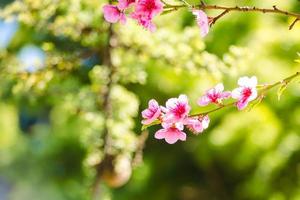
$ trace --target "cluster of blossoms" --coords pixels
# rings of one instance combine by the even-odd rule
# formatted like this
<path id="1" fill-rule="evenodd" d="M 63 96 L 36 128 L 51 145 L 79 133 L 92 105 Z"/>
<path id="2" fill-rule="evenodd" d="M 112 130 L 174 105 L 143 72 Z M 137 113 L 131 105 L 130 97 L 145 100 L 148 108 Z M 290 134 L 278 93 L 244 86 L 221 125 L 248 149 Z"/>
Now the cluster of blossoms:
<path id="1" fill-rule="evenodd" d="M 109 4 L 103 6 L 103 11 L 105 20 L 110 23 L 115 23 L 119 22 L 122 24 L 126 24 L 126 12 L 131 6 L 135 8 L 133 10 L 129 15 L 132 19 L 136 20 L 138 24 L 142 26 L 146 29 L 152 32 L 156 30 L 156 26 L 153 22 L 153 18 L 163 12 L 163 8 L 164 4 L 159 0 L 119 0 L 117 5 L 113 5 Z M 212 20 L 201 10 L 192 9 L 192 13 L 195 15 L 197 23 L 201 30 L 201 34 L 203 37 L 206 36 L 209 30 L 209 27 Z"/>
<path id="2" fill-rule="evenodd" d="M 165 107 L 159 105 L 157 101 L 153 99 L 149 101 L 148 108 L 143 111 L 142 114 L 143 119 L 142 124 L 146 125 L 157 124 L 161 124 L 162 128 L 155 133 L 155 139 L 165 139 L 166 143 L 173 144 L 179 140 L 184 141 L 186 140 L 186 133 L 183 132 L 184 128 L 185 127 L 195 134 L 198 134 L 204 131 L 209 125 L 210 120 L 208 115 L 204 114 L 194 115 L 189 115 L 191 108 L 188 102 L 188 99 L 186 95 L 181 95 L 177 98 L 170 98 L 166 103 Z M 197 102 L 199 106 L 205 106 L 211 103 L 215 104 L 219 106 L 223 106 L 223 100 L 231 97 L 232 98 L 237 99 L 235 103 L 238 109 L 241 110 L 247 106 L 249 102 L 255 100 L 257 97 L 257 78 L 253 76 L 252 78 L 245 77 L 241 77 L 238 81 L 239 87 L 233 90 L 232 92 L 228 91 L 224 91 L 224 87 L 222 83 L 216 85 L 214 88 L 207 90 L 205 94 L 199 98 L 198 102 Z"/>
<path id="3" fill-rule="evenodd" d="M 155 31 L 156 27 L 152 21 L 155 16 L 160 14 L 163 10 L 163 3 L 159 0 L 119 0 L 117 5 L 104 5 L 103 8 L 104 17 L 106 21 L 111 23 L 115 23 L 120 21 L 123 24 L 127 23 L 126 22 L 126 16 L 125 11 L 131 7 L 132 6 L 134 6 L 134 9 L 132 13 L 130 13 L 130 17 L 138 22 L 138 24 L 151 31 Z"/>

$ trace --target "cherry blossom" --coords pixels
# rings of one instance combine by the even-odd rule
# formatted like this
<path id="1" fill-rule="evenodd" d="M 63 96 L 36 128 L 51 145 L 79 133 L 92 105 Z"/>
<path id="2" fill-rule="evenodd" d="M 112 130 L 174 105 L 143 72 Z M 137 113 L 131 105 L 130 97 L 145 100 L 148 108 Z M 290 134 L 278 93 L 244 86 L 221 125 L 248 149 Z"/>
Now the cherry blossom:
<path id="1" fill-rule="evenodd" d="M 195 134 L 201 133 L 202 132 L 209 127 L 210 120 L 208 116 L 209 115 L 204 115 L 206 116 L 189 117 L 185 122 L 185 124 L 189 130 Z"/>
<path id="2" fill-rule="evenodd" d="M 142 119 L 142 124 L 146 125 L 150 124 L 157 119 L 158 119 L 161 114 L 161 110 L 159 105 L 156 100 L 152 99 L 151 99 L 148 104 L 148 108 L 146 109 L 142 112 L 142 116 L 144 119 L 143 121 Z"/>
<path id="3" fill-rule="evenodd" d="M 131 17 L 136 20 L 137 20 L 138 24 L 142 25 L 145 28 L 151 31 L 152 32 L 156 30 L 156 26 L 154 25 L 152 21 L 155 16 L 159 14 L 163 11 L 163 3 L 159 0 L 138 0 L 136 3 L 135 11 L 131 14 Z"/>
<path id="4" fill-rule="evenodd" d="M 209 103 L 222 104 L 222 100 L 225 99 L 229 98 L 231 96 L 231 92 L 227 91 L 223 92 L 224 88 L 223 84 L 222 83 L 218 83 L 214 88 L 207 90 L 205 95 L 201 97 L 200 98 L 198 101 L 198 105 L 203 106 L 205 106 L 209 104 Z"/>
<path id="5" fill-rule="evenodd" d="M 236 99 L 238 100 L 236 104 L 239 110 L 241 110 L 245 108 L 248 104 L 249 102 L 254 100 L 257 96 L 257 92 L 256 88 L 257 84 L 257 78 L 254 76 L 250 77 L 252 78 L 247 77 L 243 77 L 239 78 L 238 83 L 238 84 L 240 87 L 233 90 L 232 93 L 232 98 Z"/>
<path id="6" fill-rule="evenodd" d="M 123 24 L 127 23 L 126 22 L 126 17 L 122 10 L 121 10 L 117 7 L 119 6 L 111 5 L 108 4 L 103 6 L 103 11 L 105 20 L 110 23 L 116 23 L 120 21 Z"/>
<path id="7" fill-rule="evenodd" d="M 196 9 L 192 10 L 193 15 L 197 16 L 196 17 L 196 21 L 200 29 L 201 35 L 203 37 L 204 37 L 208 34 L 209 30 L 209 19 L 205 12 L 204 12 L 201 10 L 194 10 Z"/>
<path id="8" fill-rule="evenodd" d="M 183 123 L 184 119 L 188 116 L 188 112 L 189 113 L 191 108 L 188 103 L 188 99 L 186 95 L 181 95 L 177 98 L 170 98 L 166 103 L 166 107 L 162 107 L 162 111 L 163 110 L 165 114 L 163 116 L 163 122 L 164 124 L 168 124 Z"/>
<path id="9" fill-rule="evenodd" d="M 161 129 L 156 132 L 154 137 L 157 139 L 165 139 L 166 142 L 170 144 L 174 144 L 175 143 L 179 140 L 184 141 L 186 140 L 186 134 L 180 130 L 174 127 L 169 127 L 171 128 L 165 128 Z"/>

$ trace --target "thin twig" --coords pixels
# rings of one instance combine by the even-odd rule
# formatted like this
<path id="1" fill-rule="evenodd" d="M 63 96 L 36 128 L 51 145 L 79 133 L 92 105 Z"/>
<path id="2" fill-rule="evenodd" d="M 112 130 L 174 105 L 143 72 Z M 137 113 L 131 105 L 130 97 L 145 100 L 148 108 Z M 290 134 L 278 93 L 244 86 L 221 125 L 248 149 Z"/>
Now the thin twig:
<path id="1" fill-rule="evenodd" d="M 222 13 L 217 16 L 213 18 L 211 25 L 215 24 L 217 20 L 224 16 L 225 15 L 231 11 L 228 10 L 224 10 Z"/>
<path id="2" fill-rule="evenodd" d="M 289 27 L 289 30 L 292 30 L 295 25 L 300 19 L 298 18 L 297 17 Z"/>

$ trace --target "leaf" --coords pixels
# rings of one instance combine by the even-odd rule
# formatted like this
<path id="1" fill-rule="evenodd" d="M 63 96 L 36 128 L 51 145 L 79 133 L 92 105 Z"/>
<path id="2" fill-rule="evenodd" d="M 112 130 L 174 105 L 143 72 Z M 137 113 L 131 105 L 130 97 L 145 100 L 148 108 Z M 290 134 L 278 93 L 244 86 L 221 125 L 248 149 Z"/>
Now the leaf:
<path id="1" fill-rule="evenodd" d="M 279 101 L 283 92 L 286 90 L 287 86 L 287 84 L 285 83 L 283 84 L 279 87 L 279 88 L 277 92 L 278 100 Z"/>
<path id="2" fill-rule="evenodd" d="M 158 120 L 153 121 L 151 124 L 145 125 L 143 125 L 141 129 L 143 131 L 148 128 L 154 125 L 156 125 L 162 123 Z"/>
<path id="3" fill-rule="evenodd" d="M 173 9 L 169 9 L 171 10 L 165 10 L 159 15 L 165 15 L 177 10 Z"/>
<path id="4" fill-rule="evenodd" d="M 260 96 L 259 98 L 254 101 L 247 107 L 246 111 L 249 112 L 253 109 L 259 104 L 261 103 L 264 98 L 264 96 Z"/>
<path id="5" fill-rule="evenodd" d="M 300 63 L 300 59 L 296 59 L 295 62 Z M 300 52 L 299 52 L 297 54 L 300 58 Z"/>

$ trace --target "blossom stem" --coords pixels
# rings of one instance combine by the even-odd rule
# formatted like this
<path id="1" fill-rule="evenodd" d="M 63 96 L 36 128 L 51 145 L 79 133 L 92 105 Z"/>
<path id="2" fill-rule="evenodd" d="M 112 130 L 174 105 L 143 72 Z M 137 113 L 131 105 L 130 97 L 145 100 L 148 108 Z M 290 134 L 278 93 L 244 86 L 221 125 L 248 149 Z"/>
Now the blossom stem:
<path id="1" fill-rule="evenodd" d="M 261 101 L 264 96 L 265 92 L 266 92 L 271 89 L 282 84 L 286 84 L 286 85 L 292 81 L 294 79 L 299 76 L 300 76 L 300 72 L 296 72 L 296 73 L 280 81 L 274 82 L 276 83 L 266 85 L 261 91 L 261 95 L 258 95 L 254 101 L 256 100 L 260 100 Z M 202 116 L 215 112 L 224 108 L 229 107 L 236 105 L 237 101 L 232 102 L 227 104 L 224 104 L 214 109 L 208 111 L 195 114 L 189 116 L 191 117 Z"/>

